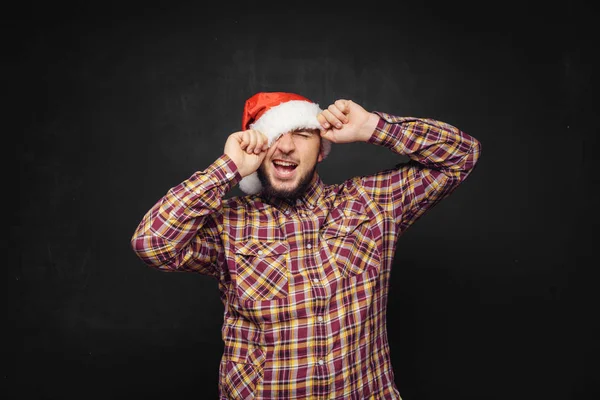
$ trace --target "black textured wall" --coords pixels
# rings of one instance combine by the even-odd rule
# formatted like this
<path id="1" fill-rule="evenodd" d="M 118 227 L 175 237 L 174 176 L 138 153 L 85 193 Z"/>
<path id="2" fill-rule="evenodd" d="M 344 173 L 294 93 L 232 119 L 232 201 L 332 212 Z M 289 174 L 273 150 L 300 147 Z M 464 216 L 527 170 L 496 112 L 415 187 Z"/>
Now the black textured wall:
<path id="1" fill-rule="evenodd" d="M 475 3 L 469 6 L 442 2 L 378 4 L 322 3 L 220 4 L 83 2 L 79 5 L 51 3 L 16 7 L 3 15 L 6 94 L 10 104 L 4 151 L 17 157 L 4 172 L 10 177 L 3 195 L 11 229 L 3 275 L 8 339 L 2 341 L 3 384 L 10 399 L 216 399 L 223 310 L 214 280 L 193 274 L 167 274 L 146 268 L 130 249 L 129 239 L 143 214 L 168 190 L 221 155 L 227 135 L 240 129 L 243 102 L 257 91 L 295 91 L 326 106 L 338 98 L 352 99 L 367 108 L 401 115 L 437 118 L 460 128 L 482 141 L 483 151 L 478 168 L 456 192 L 420 220 L 399 240 L 389 303 L 389 336 L 397 383 L 405 400 L 456 399 L 573 400 L 598 398 L 597 262 L 594 257 L 598 227 L 597 104 L 592 84 L 598 80 L 591 8 L 579 4 Z M 337 144 L 318 170 L 326 183 L 392 166 L 401 159 L 382 147 Z"/>

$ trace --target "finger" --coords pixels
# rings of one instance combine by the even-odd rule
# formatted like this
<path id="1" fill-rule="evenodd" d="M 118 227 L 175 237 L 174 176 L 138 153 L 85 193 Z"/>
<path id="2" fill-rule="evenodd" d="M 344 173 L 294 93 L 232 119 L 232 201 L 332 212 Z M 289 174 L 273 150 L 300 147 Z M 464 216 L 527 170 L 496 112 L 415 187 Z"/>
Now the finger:
<path id="1" fill-rule="evenodd" d="M 317 119 L 320 124 L 322 128 L 321 131 L 324 129 L 325 130 L 329 128 L 330 126 L 329 122 L 327 120 L 323 114 L 322 116 L 322 112 L 317 115 Z"/>
<path id="2" fill-rule="evenodd" d="M 344 115 L 347 115 L 350 111 L 349 103 L 350 101 L 349 100 L 339 99 L 340 100 L 336 100 L 334 104 Z M 344 122 L 344 120 L 341 120 L 345 123 L 347 122 L 347 118 Z"/>
<path id="3" fill-rule="evenodd" d="M 243 133 L 242 131 L 241 138 L 240 147 L 242 150 L 246 149 L 249 143 L 249 135 L 248 131 L 244 131 Z"/>
<path id="4" fill-rule="evenodd" d="M 257 147 L 258 147 L 260 151 L 265 151 L 269 148 L 268 139 L 266 135 L 260 132 L 259 133 L 258 138 L 259 136 L 259 141 Z"/>
<path id="5" fill-rule="evenodd" d="M 256 131 L 255 130 L 255 135 L 254 135 L 256 139 L 256 143 L 254 149 L 254 153 L 257 154 L 261 153 L 263 150 L 264 141 L 263 140 L 263 136 L 260 132 Z"/>
<path id="6" fill-rule="evenodd" d="M 348 119 L 346 115 L 342 110 L 346 109 L 345 108 L 345 104 L 338 100 L 333 104 L 328 107 L 328 110 L 342 123 L 347 123 Z M 340 108 L 341 105 L 341 110 Z"/>
<path id="7" fill-rule="evenodd" d="M 260 162 L 263 163 L 261 162 L 265 159 L 267 152 L 265 151 L 263 151 L 258 154 L 257 153 L 257 157 L 258 157 Z"/>
<path id="8" fill-rule="evenodd" d="M 253 153 L 256 146 L 257 140 L 257 135 L 256 131 L 250 131 L 249 134 L 249 138 L 250 142 L 247 148 L 246 147 L 246 152 L 250 154 Z"/>
<path id="9" fill-rule="evenodd" d="M 335 142 L 333 135 L 333 130 L 331 129 L 325 129 L 320 131 L 321 137 L 322 137 L 333 142 Z"/>
<path id="10" fill-rule="evenodd" d="M 332 126 L 333 126 L 337 128 L 341 128 L 342 127 L 342 123 L 341 121 L 337 116 L 333 114 L 330 108 L 334 107 L 336 106 L 329 106 L 329 108 L 328 109 L 323 111 L 322 114 L 331 127 Z"/>

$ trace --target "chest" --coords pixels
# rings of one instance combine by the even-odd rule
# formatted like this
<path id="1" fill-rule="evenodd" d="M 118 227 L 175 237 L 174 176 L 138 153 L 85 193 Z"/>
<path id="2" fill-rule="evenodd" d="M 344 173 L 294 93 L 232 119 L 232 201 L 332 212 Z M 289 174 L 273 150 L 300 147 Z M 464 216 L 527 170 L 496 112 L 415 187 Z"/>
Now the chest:
<path id="1" fill-rule="evenodd" d="M 356 287 L 356 281 L 374 287 L 378 273 L 381 269 L 381 216 L 369 209 L 366 204 L 355 200 L 346 200 L 333 203 L 327 207 L 274 209 L 251 213 L 233 226 L 226 252 L 226 262 L 231 281 L 232 304 L 243 314 L 250 318 L 260 321 L 290 317 L 290 312 L 306 309 L 301 304 L 321 304 L 325 307 L 328 300 L 336 297 L 340 291 L 356 290 L 365 296 L 370 292 Z"/>

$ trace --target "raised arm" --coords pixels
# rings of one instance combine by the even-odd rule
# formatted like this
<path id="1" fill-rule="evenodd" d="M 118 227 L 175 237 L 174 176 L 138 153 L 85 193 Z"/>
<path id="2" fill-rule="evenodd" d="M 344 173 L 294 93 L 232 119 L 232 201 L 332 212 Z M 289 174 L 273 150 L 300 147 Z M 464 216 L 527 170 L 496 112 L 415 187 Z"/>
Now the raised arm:
<path id="1" fill-rule="evenodd" d="M 386 147 L 399 154 L 409 156 L 410 162 L 374 175 L 357 178 L 372 198 L 386 210 L 392 214 L 400 230 L 404 230 L 441 200 L 447 197 L 466 179 L 476 166 L 481 152 L 481 145 L 478 140 L 455 127 L 449 124 L 429 118 L 400 117 L 380 112 L 369 112 L 354 102 L 347 100 L 338 100 L 322 113 L 320 121 L 324 127 L 321 135 L 337 143 L 361 141 Z M 337 123 L 341 124 L 339 128 L 335 127 Z"/>
<path id="2" fill-rule="evenodd" d="M 131 246 L 139 258 L 151 267 L 166 271 L 191 271 L 218 277 L 217 260 L 222 247 L 220 242 L 221 212 L 222 197 L 239 178 L 236 167 L 229 157 L 224 154 L 203 171 L 196 172 L 188 179 L 169 190 L 145 215 L 138 225 L 131 239 Z"/>
<path id="3" fill-rule="evenodd" d="M 166 271 L 191 271 L 219 277 L 218 261 L 222 251 L 221 237 L 222 225 L 222 201 L 226 193 L 245 176 L 255 171 L 263 160 L 267 146 L 266 138 L 258 132 L 249 130 L 237 132 L 230 135 L 225 145 L 224 154 L 203 171 L 196 172 L 188 179 L 169 190 L 145 215 L 137 227 L 131 239 L 131 246 L 139 258 L 151 267 Z"/>

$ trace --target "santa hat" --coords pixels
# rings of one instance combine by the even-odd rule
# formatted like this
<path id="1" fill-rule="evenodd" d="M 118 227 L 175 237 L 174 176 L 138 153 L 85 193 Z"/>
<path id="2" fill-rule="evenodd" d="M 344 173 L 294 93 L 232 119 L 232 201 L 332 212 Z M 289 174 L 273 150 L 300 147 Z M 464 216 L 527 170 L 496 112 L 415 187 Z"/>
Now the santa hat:
<path id="1" fill-rule="evenodd" d="M 302 128 L 309 129 L 320 129 L 321 126 L 316 117 L 322 111 L 317 104 L 306 98 L 297 94 L 284 92 L 259 92 L 248 99 L 245 104 L 242 119 L 242 130 L 253 129 L 267 135 L 269 146 L 282 135 L 290 131 Z M 261 192 L 262 186 L 256 171 L 241 180 L 239 184 L 242 191 L 248 194 L 255 194 Z M 322 138 L 321 153 L 324 159 L 331 151 L 331 141 Z"/>

